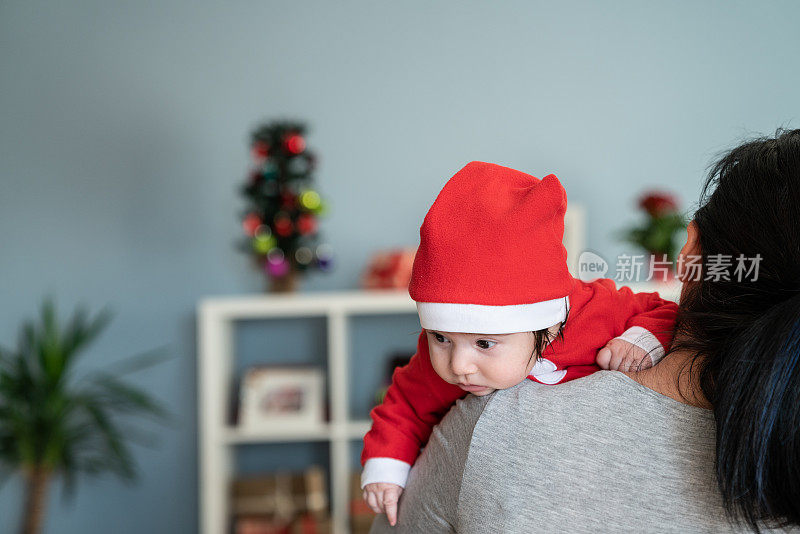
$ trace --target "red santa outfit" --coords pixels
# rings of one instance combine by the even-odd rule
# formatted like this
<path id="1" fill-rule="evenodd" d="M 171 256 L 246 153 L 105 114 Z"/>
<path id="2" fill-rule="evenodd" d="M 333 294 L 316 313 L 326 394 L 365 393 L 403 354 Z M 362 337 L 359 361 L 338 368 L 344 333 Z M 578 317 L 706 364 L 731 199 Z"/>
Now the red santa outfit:
<path id="1" fill-rule="evenodd" d="M 417 304 L 422 329 L 438 331 L 495 334 L 543 330 L 564 321 L 563 337 L 548 345 L 527 378 L 551 385 L 585 376 L 599 370 L 595 362 L 597 351 L 617 336 L 647 350 L 655 362 L 669 345 L 678 305 L 660 298 L 656 292 L 635 294 L 628 288 L 617 289 L 612 279 L 585 282 L 573 278 L 568 272 L 563 238 L 566 192 L 552 173 L 541 180 L 521 172 L 489 163 L 471 162 L 449 179 L 427 214 L 420 230 L 420 245 L 415 258 L 409 292 Z M 396 370 L 383 403 L 371 411 L 373 426 L 364 438 L 362 486 L 374 482 L 388 482 L 404 486 L 409 471 L 432 430 L 454 403 L 468 393 L 438 376 L 431 363 L 425 331 L 419 335 L 417 351 L 408 365 Z"/>

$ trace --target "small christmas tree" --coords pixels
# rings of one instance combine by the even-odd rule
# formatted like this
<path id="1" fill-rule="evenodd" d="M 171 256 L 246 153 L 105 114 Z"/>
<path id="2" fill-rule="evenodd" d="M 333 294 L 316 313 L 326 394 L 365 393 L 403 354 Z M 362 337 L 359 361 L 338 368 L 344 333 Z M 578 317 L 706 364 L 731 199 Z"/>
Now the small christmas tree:
<path id="1" fill-rule="evenodd" d="M 312 174 L 315 167 L 315 156 L 306 148 L 305 125 L 293 122 L 274 122 L 260 126 L 252 133 L 251 154 L 253 163 L 247 183 L 241 189 L 249 204 L 242 216 L 242 223 L 245 234 L 241 247 L 253 257 L 257 266 L 268 274 L 273 291 L 290 291 L 294 289 L 298 274 L 314 268 L 326 271 L 332 267 L 332 249 L 327 243 L 318 244 L 318 217 L 327 210 L 319 194 L 312 187 Z"/>

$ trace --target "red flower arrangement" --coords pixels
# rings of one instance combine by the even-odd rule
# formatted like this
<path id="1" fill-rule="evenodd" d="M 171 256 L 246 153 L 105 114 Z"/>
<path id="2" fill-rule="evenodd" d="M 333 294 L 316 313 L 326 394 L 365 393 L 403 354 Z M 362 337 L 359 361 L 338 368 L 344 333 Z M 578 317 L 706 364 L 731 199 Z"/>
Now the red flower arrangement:
<path id="1" fill-rule="evenodd" d="M 668 261 L 674 261 L 677 256 L 678 246 L 676 235 L 686 227 L 686 221 L 683 215 L 679 210 L 676 197 L 668 192 L 660 191 L 649 191 L 640 197 L 638 203 L 639 208 L 645 212 L 647 219 L 643 225 L 628 230 L 623 236 L 625 240 L 641 247 L 660 261 L 665 254 Z"/>
<path id="2" fill-rule="evenodd" d="M 639 203 L 639 207 L 643 209 L 652 217 L 657 217 L 677 211 L 677 203 L 674 196 L 665 192 L 658 192 L 654 191 L 647 194 L 640 198 Z"/>

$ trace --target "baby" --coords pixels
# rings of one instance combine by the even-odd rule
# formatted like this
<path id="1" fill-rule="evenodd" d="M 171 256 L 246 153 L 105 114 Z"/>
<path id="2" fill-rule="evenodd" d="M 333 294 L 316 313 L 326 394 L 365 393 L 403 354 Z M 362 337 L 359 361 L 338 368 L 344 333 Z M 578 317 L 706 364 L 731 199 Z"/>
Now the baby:
<path id="1" fill-rule="evenodd" d="M 409 292 L 417 304 L 422 329 L 415 354 L 407 366 L 396 370 L 383 403 L 372 410 L 373 426 L 364 438 L 362 483 L 363 497 L 376 513 L 386 512 L 391 525 L 396 523 L 398 501 L 410 469 L 434 427 L 457 400 L 471 393 L 480 396 L 518 384 L 528 378 L 548 385 L 583 377 L 601 369 L 625 370 L 654 365 L 669 346 L 678 305 L 662 299 L 655 293 L 634 294 L 629 288 L 618 289 L 609 278 L 586 283 L 569 275 L 563 239 L 566 193 L 554 174 L 541 179 L 498 165 L 472 161 L 448 181 L 429 210 L 420 229 L 420 245 L 415 258 Z"/>

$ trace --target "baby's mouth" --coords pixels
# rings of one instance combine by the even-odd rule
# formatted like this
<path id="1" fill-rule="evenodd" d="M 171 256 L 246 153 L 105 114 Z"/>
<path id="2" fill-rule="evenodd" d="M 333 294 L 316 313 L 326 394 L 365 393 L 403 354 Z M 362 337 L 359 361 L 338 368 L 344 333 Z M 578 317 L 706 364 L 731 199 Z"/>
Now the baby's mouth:
<path id="1" fill-rule="evenodd" d="M 466 391 L 472 391 L 470 392 L 485 390 L 483 389 L 488 389 L 484 386 L 477 385 L 471 384 L 467 384 L 459 382 L 456 384 L 462 389 Z"/>

